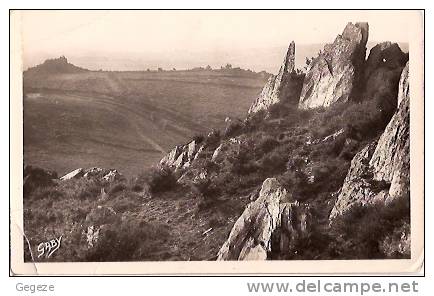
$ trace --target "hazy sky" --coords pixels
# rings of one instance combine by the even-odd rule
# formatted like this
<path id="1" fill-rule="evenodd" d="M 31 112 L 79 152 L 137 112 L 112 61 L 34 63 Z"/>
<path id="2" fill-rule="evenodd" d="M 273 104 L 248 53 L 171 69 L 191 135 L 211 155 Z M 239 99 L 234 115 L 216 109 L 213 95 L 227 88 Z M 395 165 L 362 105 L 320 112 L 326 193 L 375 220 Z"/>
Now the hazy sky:
<path id="1" fill-rule="evenodd" d="M 24 11 L 22 15 L 22 34 L 24 66 L 31 66 L 48 57 L 55 57 L 61 55 L 77 59 L 86 57 L 87 59 L 98 58 L 105 68 L 113 59 L 114 67 L 121 59 L 126 63 L 134 63 L 135 59 L 141 60 L 140 66 L 155 66 L 159 58 L 170 59 L 173 65 L 181 65 L 181 59 L 193 64 L 195 55 L 200 62 L 220 60 L 222 55 L 246 55 L 255 57 L 254 52 L 267 52 L 268 48 L 285 48 L 292 39 L 298 44 L 321 43 L 332 42 L 337 34 L 341 33 L 347 22 L 368 21 L 370 26 L 369 41 L 383 41 L 408 42 L 408 26 L 406 14 L 415 12 L 389 11 L 370 11 L 366 12 L 352 11 Z M 252 68 L 256 68 L 259 61 L 252 61 Z M 260 55 L 255 59 L 261 59 Z"/>

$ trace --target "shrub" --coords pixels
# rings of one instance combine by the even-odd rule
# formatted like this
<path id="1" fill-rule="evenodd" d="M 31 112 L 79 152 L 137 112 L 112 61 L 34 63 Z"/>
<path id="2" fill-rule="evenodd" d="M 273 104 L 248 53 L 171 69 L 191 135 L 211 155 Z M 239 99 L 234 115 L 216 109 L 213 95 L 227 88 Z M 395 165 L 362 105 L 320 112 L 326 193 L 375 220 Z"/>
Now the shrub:
<path id="1" fill-rule="evenodd" d="M 243 123 L 237 120 L 232 120 L 227 126 L 225 130 L 224 135 L 226 138 L 233 137 L 234 137 L 240 134 L 243 130 Z"/>
<path id="2" fill-rule="evenodd" d="M 104 261 L 121 261 L 144 260 L 155 258 L 156 253 L 161 252 L 165 247 L 165 243 L 169 235 L 169 231 L 164 225 L 158 224 L 152 224 L 130 218 L 105 227 L 101 232 L 100 237 L 94 247 L 86 255 L 86 260 L 99 262 Z"/>
<path id="3" fill-rule="evenodd" d="M 242 146 L 241 146 L 239 151 L 232 156 L 233 157 L 228 157 L 229 163 L 230 161 L 229 167 L 229 171 L 232 173 L 239 175 L 245 175 L 256 172 L 258 168 L 258 167 L 255 162 L 251 159 L 250 151 L 248 151 L 246 147 Z"/>
<path id="4" fill-rule="evenodd" d="M 249 115 L 246 120 L 245 123 L 245 130 L 250 132 L 255 130 L 263 123 L 267 113 L 266 112 L 265 110 L 261 110 L 259 111 Z"/>
<path id="5" fill-rule="evenodd" d="M 277 140 L 270 136 L 266 136 L 259 141 L 258 145 L 258 149 L 264 154 L 269 152 L 278 147 L 280 143 Z"/>
<path id="6" fill-rule="evenodd" d="M 335 218 L 330 229 L 330 233 L 335 241 L 331 246 L 331 252 L 336 256 L 343 259 L 384 258 L 385 256 L 381 251 L 380 246 L 380 242 L 396 228 L 410 221 L 410 203 L 409 194 L 395 198 L 390 204 L 378 203 L 367 206 L 354 206 L 342 215 Z"/>
<path id="7" fill-rule="evenodd" d="M 121 192 L 127 189 L 127 186 L 123 183 L 115 183 L 111 185 L 109 190 L 109 194 L 113 195 L 114 194 Z"/>
<path id="8" fill-rule="evenodd" d="M 288 162 L 288 153 L 279 149 L 272 151 L 272 152 L 265 155 L 260 162 L 260 167 L 262 172 L 266 174 L 266 175 L 275 173 L 279 173 L 285 170 L 287 162 Z"/>
<path id="9" fill-rule="evenodd" d="M 59 188 L 55 187 L 44 187 L 36 189 L 32 195 L 32 200 L 37 201 L 37 200 L 46 199 L 53 201 L 61 198 L 65 195 L 64 194 Z"/>
<path id="10" fill-rule="evenodd" d="M 221 138 L 220 131 L 216 129 L 213 129 L 205 139 L 205 146 L 207 147 L 216 148 L 219 144 L 221 140 Z"/>
<path id="11" fill-rule="evenodd" d="M 215 197 L 220 194 L 220 190 L 215 184 L 214 185 L 210 179 L 206 178 L 207 179 L 204 179 L 194 183 L 193 186 L 194 190 L 199 194 L 205 199 L 207 200 Z"/>
<path id="12" fill-rule="evenodd" d="M 151 193 L 159 193 L 172 190 L 177 184 L 177 180 L 173 172 L 170 168 L 166 167 L 159 168 L 153 168 L 149 170 L 140 176 L 138 177 L 139 181 L 142 180 L 148 184 Z"/>
<path id="13" fill-rule="evenodd" d="M 122 213 L 128 211 L 134 211 L 139 205 L 139 204 L 138 200 L 134 200 L 133 198 L 125 197 L 122 198 L 113 203 L 113 208 L 116 213 Z"/>
<path id="14" fill-rule="evenodd" d="M 205 137 L 202 135 L 195 135 L 194 137 L 193 135 L 193 140 L 198 144 L 202 143 L 204 141 Z"/>
<path id="15" fill-rule="evenodd" d="M 78 199 L 82 200 L 90 198 L 95 198 L 99 196 L 102 188 L 100 185 L 90 182 L 84 187 L 80 190 L 77 197 L 78 197 Z"/>
<path id="16" fill-rule="evenodd" d="M 23 188 L 24 198 L 35 189 L 37 188 L 50 186 L 54 185 L 53 179 L 57 179 L 57 173 L 45 170 L 38 167 L 35 167 L 28 165 L 24 167 L 23 175 L 24 181 Z"/>

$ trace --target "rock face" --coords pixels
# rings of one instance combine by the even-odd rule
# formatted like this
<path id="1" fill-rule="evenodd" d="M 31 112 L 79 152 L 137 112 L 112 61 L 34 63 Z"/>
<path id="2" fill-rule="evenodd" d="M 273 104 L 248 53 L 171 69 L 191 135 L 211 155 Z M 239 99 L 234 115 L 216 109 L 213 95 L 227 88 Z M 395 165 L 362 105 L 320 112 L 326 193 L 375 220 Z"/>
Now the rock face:
<path id="1" fill-rule="evenodd" d="M 371 143 L 359 152 L 353 159 L 349 170 L 336 202 L 330 216 L 331 219 L 344 212 L 355 205 L 363 205 L 375 202 L 387 202 L 401 195 L 408 194 L 409 190 L 410 170 L 410 111 L 409 107 L 410 103 L 408 73 L 408 62 L 402 73 L 399 85 L 398 101 L 399 106 L 377 143 Z"/>
<path id="2" fill-rule="evenodd" d="M 298 202 L 290 202 L 287 192 L 278 182 L 275 178 L 269 178 L 264 181 L 259 196 L 256 200 L 249 204 L 234 225 L 227 240 L 221 248 L 218 254 L 218 260 L 263 260 L 270 259 L 274 253 L 287 253 L 291 251 L 291 243 L 295 238 L 307 233 L 307 230 L 309 221 L 308 206 L 299 204 Z"/>
<path id="3" fill-rule="evenodd" d="M 403 193 L 409 189 L 410 152 L 410 109 L 409 84 L 408 75 L 409 71 L 408 62 L 400 78 L 398 100 L 399 107 L 397 111 L 386 128 L 379 140 L 369 164 L 373 169 L 374 173 L 373 180 L 383 180 L 392 184 L 391 185 L 389 193 L 391 197 L 395 197 Z"/>
<path id="4" fill-rule="evenodd" d="M 320 107 L 326 107 L 339 102 L 347 102 L 350 98 L 353 92 L 357 92 L 357 85 L 363 69 L 363 64 L 365 59 L 366 47 L 368 36 L 368 23 L 348 23 L 343 32 L 342 35 L 338 35 L 332 44 L 327 44 L 322 52 L 311 63 L 305 78 L 299 101 L 299 108 L 306 109 Z"/>
<path id="5" fill-rule="evenodd" d="M 160 161 L 160 165 L 169 167 L 177 169 L 186 168 L 190 166 L 192 161 L 197 158 L 204 148 L 197 143 L 198 142 L 194 140 L 189 143 L 185 145 L 179 145 L 174 148 L 164 157 Z"/>
<path id="6" fill-rule="evenodd" d="M 288 50 L 278 74 L 270 76 L 268 81 L 258 98 L 254 102 L 249 109 L 248 113 L 250 114 L 255 113 L 261 110 L 266 110 L 273 105 L 285 101 L 291 101 L 291 97 L 298 99 L 301 89 L 303 77 L 299 75 L 295 74 L 295 44 L 293 40 L 289 46 Z"/>

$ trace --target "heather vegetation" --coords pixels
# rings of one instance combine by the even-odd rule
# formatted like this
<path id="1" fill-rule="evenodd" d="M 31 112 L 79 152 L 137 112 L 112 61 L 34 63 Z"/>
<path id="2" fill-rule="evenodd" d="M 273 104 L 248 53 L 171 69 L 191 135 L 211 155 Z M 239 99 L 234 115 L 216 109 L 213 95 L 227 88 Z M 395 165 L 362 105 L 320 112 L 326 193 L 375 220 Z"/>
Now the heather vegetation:
<path id="1" fill-rule="evenodd" d="M 275 176 L 294 199 L 302 202 L 309 201 L 318 223 L 308 236 L 296 241 L 297 256 L 289 258 L 322 259 L 338 256 L 344 258 L 354 258 L 362 254 L 365 258 L 382 256 L 378 248 L 381 240 L 390 229 L 398 225 L 400 221 L 384 223 L 395 211 L 405 211 L 403 203 L 391 208 L 378 206 L 355 209 L 338 219 L 329 227 L 327 219 L 335 193 L 342 185 L 353 156 L 369 142 L 378 137 L 385 127 L 384 117 L 391 119 L 391 112 L 385 114 L 376 99 L 361 103 L 339 104 L 328 109 L 300 110 L 287 103 L 277 104 L 267 111 L 255 113 L 244 121 L 231 120 L 223 131 L 213 130 L 207 135 L 197 134 L 193 139 L 199 144 L 204 144 L 204 150 L 188 169 L 175 170 L 169 167 L 153 167 L 132 178 L 110 182 L 95 178 L 83 178 L 64 181 L 51 181 L 56 175 L 45 175 L 38 167 L 27 173 L 41 186 L 28 186 L 24 197 L 26 234 L 32 247 L 48 237 L 63 234 L 65 252 L 59 252 L 50 259 L 55 261 L 69 260 L 74 261 L 163 260 L 179 256 L 183 258 L 188 254 L 176 255 L 171 247 L 175 244 L 173 238 L 179 226 L 164 222 L 170 221 L 172 216 L 184 214 L 176 210 L 172 213 L 158 212 L 166 221 L 147 218 L 148 210 L 143 201 L 165 200 L 172 203 L 185 201 L 193 216 L 200 217 L 215 229 L 220 229 L 214 252 L 225 238 L 233 220 L 241 213 L 245 206 L 257 193 L 264 179 Z M 366 223 L 376 223 L 375 237 L 361 231 Z M 212 161 L 211 157 L 219 145 L 223 145 L 224 154 Z M 195 254 L 202 259 L 209 255 L 210 247 L 202 254 Z M 197 172 L 184 176 L 184 182 L 177 182 L 186 172 Z M 26 258 L 30 261 L 30 254 L 27 247 Z M 199 172 L 206 172 L 201 178 Z"/>
<path id="2" fill-rule="evenodd" d="M 50 137 L 60 146 L 65 162 L 76 160 L 73 155 L 68 155 L 68 143 L 80 143 L 80 157 L 99 155 L 102 163 L 118 168 L 116 161 L 128 160 L 126 166 L 135 167 L 134 174 L 119 175 L 116 170 L 100 170 L 98 174 L 88 174 L 89 169 L 59 180 L 57 173 L 31 166 L 24 167 L 24 198 L 25 260 L 45 261 L 214 260 L 219 257 L 232 228 L 252 243 L 253 254 L 271 259 L 332 259 L 399 258 L 409 256 L 407 242 L 401 239 L 409 237 L 409 195 L 395 189 L 401 196 L 387 200 L 392 181 L 373 178 L 374 171 L 368 163 L 372 153 L 356 159 L 360 152 L 376 144 L 396 110 L 399 78 L 405 58 L 402 52 L 397 54 L 403 60 L 396 64 L 374 56 L 366 64 L 362 37 L 353 48 L 348 43 L 367 33 L 367 24 L 350 24 L 343 33 L 315 59 L 307 59 L 306 73 L 294 68 L 295 42 L 291 43 L 279 74 L 271 77 L 251 109 L 246 108 L 264 83 L 262 75 L 227 65 L 220 69 L 196 68 L 189 71 L 105 72 L 70 73 L 67 79 L 61 75 L 49 82 L 27 77 L 27 91 L 37 88 L 57 89 L 43 100 L 30 96 L 26 101 L 25 121 L 31 119 L 39 124 L 23 126 L 29 151 L 25 148 L 25 160 L 38 158 L 44 150 L 43 131 L 51 131 Z M 336 216 L 332 216 L 354 159 L 359 161 L 354 180 L 362 184 L 354 190 L 356 194 L 369 188 L 358 202 L 349 201 Z M 37 246 L 48 239 L 63 236 L 62 249 L 49 258 L 37 258 Z M 260 231 L 266 215 L 277 214 L 283 225 L 270 231 L 269 244 L 252 235 Z M 36 118 L 38 106 L 66 114 L 63 119 Z M 341 59 L 329 62 L 331 45 L 350 52 Z M 274 198 L 275 211 L 269 211 L 263 190 Z M 335 97 L 326 98 L 317 93 L 329 86 Z M 241 258 L 228 247 L 226 258 Z M 395 149 L 403 153 L 406 143 L 397 143 Z M 403 133 L 399 125 L 407 124 L 403 114 L 396 128 Z M 247 211 L 238 230 L 233 225 Z M 89 137 L 88 130 L 99 131 L 96 137 Z M 338 73 L 353 68 L 361 73 Z M 89 104 L 83 93 L 93 93 Z M 144 161 L 142 154 L 152 155 L 152 159 Z M 100 112 L 84 112 L 91 107 Z M 112 110 L 121 110 L 123 115 L 118 115 Z M 103 151 L 94 151 L 94 147 L 102 147 Z M 355 36 L 341 37 L 359 31 Z M 112 135 L 106 136 L 110 126 Z M 56 93 L 59 89 L 69 94 Z"/>

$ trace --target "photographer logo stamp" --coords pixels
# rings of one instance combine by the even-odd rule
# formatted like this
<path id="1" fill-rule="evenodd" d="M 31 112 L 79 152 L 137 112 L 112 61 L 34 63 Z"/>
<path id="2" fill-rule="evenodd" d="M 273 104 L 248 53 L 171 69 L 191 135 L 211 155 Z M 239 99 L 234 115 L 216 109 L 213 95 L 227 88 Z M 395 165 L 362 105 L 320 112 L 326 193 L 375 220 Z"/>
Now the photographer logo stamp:
<path id="1" fill-rule="evenodd" d="M 42 242 L 38 245 L 37 249 L 39 254 L 38 253 L 38 258 L 45 256 L 45 258 L 50 258 L 52 254 L 60 248 L 61 244 L 62 236 L 58 237 L 60 238 L 55 238 L 50 240 L 46 242 Z"/>

